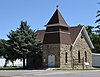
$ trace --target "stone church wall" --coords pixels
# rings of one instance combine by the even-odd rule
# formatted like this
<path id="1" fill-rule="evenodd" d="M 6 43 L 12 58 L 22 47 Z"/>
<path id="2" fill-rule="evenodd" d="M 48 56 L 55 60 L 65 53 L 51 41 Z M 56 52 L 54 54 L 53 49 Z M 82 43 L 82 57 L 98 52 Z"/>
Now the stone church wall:
<path id="1" fill-rule="evenodd" d="M 61 44 L 60 47 L 60 68 L 67 68 L 67 69 L 71 68 L 71 58 L 70 45 Z M 67 64 L 66 61 L 66 51 L 67 53 Z"/>
<path id="2" fill-rule="evenodd" d="M 90 69 L 92 66 L 92 53 L 90 48 L 86 42 L 85 37 L 84 39 L 84 35 L 83 37 L 81 33 L 75 44 L 73 48 L 72 49 L 72 54 L 74 59 L 78 59 L 78 51 L 80 51 L 80 56 L 81 60 L 83 57 L 85 60 L 85 50 L 87 53 L 87 63 L 89 63 L 89 65 L 84 65 L 85 70 L 86 69 Z M 80 69 L 79 68 L 81 69 L 82 68 L 78 65 L 74 67 L 76 67 L 76 69 Z"/>
<path id="3" fill-rule="evenodd" d="M 48 56 L 51 55 L 55 55 L 55 67 L 65 68 L 68 69 L 72 69 L 73 65 L 71 63 L 73 58 L 74 59 L 78 59 L 78 51 L 80 51 L 80 59 L 84 59 L 83 58 L 85 59 L 85 50 L 87 54 L 87 62 L 85 62 L 90 64 L 88 65 L 84 65 L 84 70 L 85 69 L 90 69 L 92 66 L 92 53 L 90 48 L 86 42 L 85 38 L 82 36 L 82 35 L 81 33 L 77 40 L 75 44 L 72 48 L 73 49 L 69 49 L 71 48 L 71 45 L 59 44 L 47 44 L 43 45 L 43 64 L 46 68 L 48 65 Z M 75 64 L 75 69 L 82 69 L 83 67 L 82 65 L 78 65 L 76 66 Z M 66 60 L 65 56 L 66 58 L 66 51 L 67 53 L 67 63 L 65 62 Z"/>
<path id="4" fill-rule="evenodd" d="M 46 44 L 44 45 L 43 46 L 43 64 L 46 68 L 48 65 L 48 56 L 51 55 L 55 55 L 55 67 L 60 67 L 60 51 L 59 53 L 60 49 L 60 45 L 58 44 Z"/>

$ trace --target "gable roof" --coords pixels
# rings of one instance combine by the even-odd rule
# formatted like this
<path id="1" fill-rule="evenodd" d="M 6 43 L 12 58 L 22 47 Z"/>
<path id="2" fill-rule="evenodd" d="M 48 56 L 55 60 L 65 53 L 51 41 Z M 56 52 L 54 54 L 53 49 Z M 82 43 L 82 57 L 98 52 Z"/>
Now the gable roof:
<path id="1" fill-rule="evenodd" d="M 84 37 L 84 38 L 91 49 L 93 49 L 94 47 L 91 41 L 90 38 L 84 26 L 77 26 L 80 27 L 80 30 L 78 30 L 79 32 L 78 33 L 76 32 L 77 34 L 76 38 L 74 38 L 75 39 L 72 44 L 73 44 L 73 47 L 78 39 L 78 38 L 80 36 L 81 32 Z M 73 31 L 73 32 L 75 32 Z M 75 33 L 74 33 L 75 34 Z M 72 35 L 73 35 L 73 34 Z"/>
<path id="2" fill-rule="evenodd" d="M 71 38 L 71 40 L 72 44 L 73 44 L 77 37 L 79 33 L 82 28 L 82 26 L 73 26 L 75 27 L 70 27 L 69 30 Z"/>
<path id="3" fill-rule="evenodd" d="M 63 44 L 71 45 L 71 37 L 69 32 L 60 32 L 60 43 Z"/>
<path id="4" fill-rule="evenodd" d="M 70 27 L 69 29 L 69 33 L 71 34 L 65 33 L 60 33 L 60 37 L 61 37 L 60 41 L 63 43 L 66 42 L 67 44 L 71 44 L 72 43 L 73 44 L 79 33 L 82 27 L 80 26 L 76 26 L 74 27 Z M 45 32 L 45 30 L 38 30 L 37 33 L 38 38 L 42 43 L 44 38 Z M 58 38 L 54 37 L 52 37 L 56 40 Z M 52 38 L 47 38 L 50 39 Z M 65 40 L 66 39 L 68 40 Z"/>
<path id="5" fill-rule="evenodd" d="M 65 21 L 60 12 L 57 8 L 53 15 L 49 21 L 46 26 L 50 26 L 50 25 L 54 26 L 59 25 L 63 26 L 68 27 L 68 25 Z"/>
<path id="6" fill-rule="evenodd" d="M 83 25 L 82 32 L 83 36 L 84 34 L 85 39 L 89 46 L 89 47 L 93 49 L 94 47 L 91 40 L 90 39 L 90 38 L 84 26 Z"/>
<path id="7" fill-rule="evenodd" d="M 37 32 L 37 39 L 42 43 L 44 38 L 45 30 L 37 30 L 36 34 Z"/>
<path id="8" fill-rule="evenodd" d="M 74 27 L 71 27 L 69 28 L 69 32 L 71 34 L 60 32 L 59 36 L 60 35 L 60 39 L 58 39 L 57 37 L 54 37 L 52 38 L 53 40 L 51 40 L 51 37 L 48 37 L 49 35 L 45 37 L 48 37 L 48 40 L 54 41 L 53 42 L 56 42 L 57 41 L 57 39 L 59 40 L 59 42 L 64 44 L 71 45 L 72 44 L 74 46 L 79 36 L 82 33 L 85 36 L 85 39 L 88 44 L 90 48 L 94 48 L 94 47 L 88 35 L 87 31 L 86 30 L 84 26 L 74 26 Z M 38 34 L 38 38 L 41 41 L 41 43 L 43 43 L 44 35 L 45 35 L 45 30 L 38 30 L 37 33 Z M 52 36 L 51 34 L 50 36 Z M 50 41 L 49 42 L 50 42 Z"/>

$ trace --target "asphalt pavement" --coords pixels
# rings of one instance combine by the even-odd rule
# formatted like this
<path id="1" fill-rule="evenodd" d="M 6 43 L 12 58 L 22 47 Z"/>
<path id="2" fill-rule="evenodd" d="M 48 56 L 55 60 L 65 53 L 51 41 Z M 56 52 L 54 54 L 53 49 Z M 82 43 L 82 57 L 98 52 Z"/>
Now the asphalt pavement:
<path id="1" fill-rule="evenodd" d="M 0 76 L 4 76 L 17 77 L 100 77 L 100 70 L 0 70 Z"/>

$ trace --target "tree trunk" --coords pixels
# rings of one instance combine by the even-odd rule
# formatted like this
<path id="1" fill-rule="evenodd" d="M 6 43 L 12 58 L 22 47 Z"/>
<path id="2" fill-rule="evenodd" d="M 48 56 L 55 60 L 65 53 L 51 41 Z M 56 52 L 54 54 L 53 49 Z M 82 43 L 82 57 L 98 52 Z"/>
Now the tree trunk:
<path id="1" fill-rule="evenodd" d="M 4 67 L 7 67 L 8 59 L 6 59 L 5 62 Z"/>
<path id="2" fill-rule="evenodd" d="M 25 58 L 23 58 L 23 68 L 25 68 Z"/>
<path id="3" fill-rule="evenodd" d="M 13 67 L 14 65 L 14 60 L 11 60 L 12 64 Z"/>

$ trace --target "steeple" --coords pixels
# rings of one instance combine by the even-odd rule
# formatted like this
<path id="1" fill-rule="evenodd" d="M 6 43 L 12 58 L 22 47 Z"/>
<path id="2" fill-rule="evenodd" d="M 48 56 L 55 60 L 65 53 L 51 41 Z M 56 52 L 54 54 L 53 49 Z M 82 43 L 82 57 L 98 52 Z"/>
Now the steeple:
<path id="1" fill-rule="evenodd" d="M 65 21 L 58 9 L 58 5 L 57 8 L 55 12 L 48 23 L 47 22 L 46 29 L 44 37 L 43 44 L 69 44 L 71 40 L 70 41 L 70 36 L 69 27 L 67 23 Z M 67 39 L 68 37 L 69 41 L 66 41 L 65 39 L 66 38 Z M 64 36 L 65 38 L 63 38 Z"/>
<path id="2" fill-rule="evenodd" d="M 59 25 L 60 26 L 69 27 L 67 23 L 66 23 L 59 10 L 58 9 L 58 5 L 57 8 L 53 15 L 49 21 L 46 26 L 48 27 L 49 26 L 58 26 Z"/>

